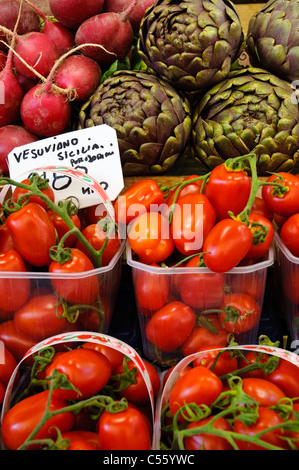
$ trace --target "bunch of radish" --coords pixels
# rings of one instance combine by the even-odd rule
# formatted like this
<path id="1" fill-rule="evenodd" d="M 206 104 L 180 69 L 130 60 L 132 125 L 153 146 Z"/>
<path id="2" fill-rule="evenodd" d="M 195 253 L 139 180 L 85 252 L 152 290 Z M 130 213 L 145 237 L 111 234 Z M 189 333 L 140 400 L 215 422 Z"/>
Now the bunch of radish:
<path id="1" fill-rule="evenodd" d="M 35 140 L 57 135 L 72 129 L 72 122 L 76 120 L 74 113 L 78 113 L 77 105 L 88 99 L 100 83 L 103 76 L 103 70 L 109 68 L 116 60 L 121 61 L 129 56 L 134 42 L 134 35 L 137 31 L 147 8 L 157 0 L 76 0 L 76 8 L 71 0 L 49 0 L 49 7 L 53 16 L 48 16 L 34 5 L 34 0 L 0 0 L 0 134 L 1 138 L 0 153 L 0 170 L 4 175 L 8 173 L 7 156 L 15 146 L 24 145 Z"/>

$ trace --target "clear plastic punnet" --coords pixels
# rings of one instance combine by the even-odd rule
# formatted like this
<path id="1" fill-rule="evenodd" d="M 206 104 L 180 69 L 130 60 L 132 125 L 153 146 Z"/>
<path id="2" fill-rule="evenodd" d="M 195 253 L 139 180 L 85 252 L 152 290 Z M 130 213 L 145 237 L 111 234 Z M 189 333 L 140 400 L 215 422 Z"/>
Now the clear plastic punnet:
<path id="1" fill-rule="evenodd" d="M 122 256 L 125 245 L 125 240 L 120 239 L 119 247 L 108 263 L 92 269 L 79 272 L 71 271 L 63 273 L 52 272 L 45 266 L 32 268 L 29 264 L 27 271 L 0 271 L 0 282 L 3 298 L 7 300 L 0 303 L 0 339 L 14 356 L 17 360 L 21 360 L 26 351 L 37 343 L 50 336 L 70 331 L 79 330 L 94 331 L 102 333 L 107 333 L 112 318 L 121 276 Z M 36 171 L 54 171 L 70 178 L 74 178 L 86 186 L 93 194 L 95 204 L 104 207 L 112 222 L 114 217 L 113 206 L 103 188 L 90 176 L 69 168 L 45 167 Z M 2 188 L 3 193 L 7 194 L 7 185 Z"/>
<path id="2" fill-rule="evenodd" d="M 276 251 L 276 267 L 275 272 L 278 286 L 277 293 L 279 296 L 278 302 L 279 301 L 283 317 L 286 322 L 291 341 L 295 341 L 299 339 L 299 258 L 293 255 L 281 239 L 277 231 L 274 236 Z"/>
<path id="3" fill-rule="evenodd" d="M 181 359 L 208 345 L 219 346 L 226 346 L 233 336 L 238 344 L 254 344 L 257 340 L 260 319 L 264 297 L 267 269 L 274 261 L 274 248 L 271 247 L 266 257 L 258 262 L 244 266 L 239 265 L 227 273 L 215 273 L 204 267 L 185 267 L 181 266 L 171 267 L 150 266 L 138 261 L 127 242 L 126 249 L 126 255 L 127 263 L 131 266 L 135 297 L 138 313 L 144 353 L 147 358 L 165 367 L 173 366 Z"/>

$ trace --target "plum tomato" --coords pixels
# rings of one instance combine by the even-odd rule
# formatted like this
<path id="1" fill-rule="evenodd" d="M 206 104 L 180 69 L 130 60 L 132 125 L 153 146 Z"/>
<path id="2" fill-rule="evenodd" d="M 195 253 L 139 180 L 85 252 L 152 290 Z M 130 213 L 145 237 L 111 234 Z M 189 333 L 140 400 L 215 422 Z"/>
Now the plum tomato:
<path id="1" fill-rule="evenodd" d="M 128 403 L 127 408 L 117 412 L 111 412 L 105 408 L 98 421 L 99 445 L 99 450 L 151 450 L 151 438 L 146 420 L 142 412 L 132 404 Z"/>
<path id="2" fill-rule="evenodd" d="M 194 327 L 196 318 L 195 315 L 194 310 L 180 301 L 173 301 L 168 303 L 154 313 L 145 326 L 145 334 L 147 339 L 159 349 L 164 352 L 171 352 L 175 350 L 184 343 Z"/>
<path id="3" fill-rule="evenodd" d="M 147 212 L 140 215 L 129 225 L 128 236 L 128 242 L 131 248 L 136 254 L 141 262 L 147 264 L 158 263 L 167 259 L 172 253 L 175 247 L 173 239 L 171 234 L 168 220 L 158 212 Z"/>
<path id="4" fill-rule="evenodd" d="M 49 273 L 54 275 L 50 278 L 55 289 L 60 296 L 67 301 L 73 304 L 82 304 L 91 305 L 95 302 L 99 292 L 99 284 L 97 275 L 93 274 L 88 275 L 86 272 L 95 269 L 89 258 L 80 250 L 76 248 L 71 248 L 71 259 L 61 264 L 57 261 L 52 261 L 49 266 Z M 80 277 L 76 276 L 72 277 L 71 274 L 77 274 L 79 273 L 85 273 L 85 276 Z M 64 274 L 65 277 L 54 276 L 57 274 Z"/>
<path id="5" fill-rule="evenodd" d="M 77 390 L 66 389 L 58 388 L 53 391 L 53 395 L 63 399 L 84 399 L 98 393 L 107 383 L 111 376 L 111 366 L 107 357 L 98 351 L 86 348 L 76 348 L 78 349 L 69 350 L 61 354 L 57 353 L 53 358 L 47 369 L 47 376 L 51 376 L 54 370 L 66 375 L 68 379 Z"/>
<path id="6" fill-rule="evenodd" d="M 200 366 L 195 366 L 185 374 L 180 376 L 174 385 L 169 396 L 169 405 L 172 416 L 185 404 L 195 403 L 199 405 L 202 404 L 209 406 L 213 403 L 223 390 L 223 385 L 219 377 L 208 368 Z"/>

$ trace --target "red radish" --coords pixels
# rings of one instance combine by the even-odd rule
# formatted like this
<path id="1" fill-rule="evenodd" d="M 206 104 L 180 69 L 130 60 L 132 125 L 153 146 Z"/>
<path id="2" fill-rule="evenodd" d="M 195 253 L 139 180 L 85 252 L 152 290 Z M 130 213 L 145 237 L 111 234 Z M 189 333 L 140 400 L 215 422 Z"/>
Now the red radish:
<path id="1" fill-rule="evenodd" d="M 67 88 L 62 88 L 53 83 L 56 71 L 66 58 L 81 48 L 78 46 L 65 54 L 56 61 L 47 77 L 40 77 L 43 82 L 30 89 L 25 95 L 22 101 L 20 110 L 21 118 L 26 128 L 33 133 L 42 137 L 51 137 L 63 133 L 67 128 L 70 123 L 71 113 L 71 107 L 69 101 L 74 99 L 76 95 L 76 90 Z M 87 43 L 82 47 L 92 45 Z M 100 48 L 103 46 L 97 46 Z"/>
<path id="2" fill-rule="evenodd" d="M 59 56 L 56 46 L 50 38 L 41 32 L 33 32 L 22 36 L 18 36 L 15 51 L 18 55 L 18 56 L 14 56 L 14 65 L 18 73 L 19 73 L 28 78 L 35 79 L 36 77 L 33 70 L 26 65 L 20 60 L 19 56 L 24 59 L 25 62 L 40 74 L 46 77 Z"/>
<path id="3" fill-rule="evenodd" d="M 49 18 L 37 7 L 27 0 L 25 0 L 27 4 L 31 6 L 36 12 L 40 17 L 43 23 L 41 27 L 40 31 L 46 35 L 55 43 L 59 56 L 63 55 L 65 53 L 72 48 L 74 44 L 75 32 L 71 29 L 66 27 L 57 21 Z"/>
<path id="4" fill-rule="evenodd" d="M 20 106 L 23 96 L 23 92 L 22 88 L 14 74 L 13 65 L 13 50 L 15 45 L 16 33 L 20 16 L 19 16 L 15 24 L 9 51 L 7 57 L 6 63 L 3 69 L 0 73 L 0 127 L 9 124 L 14 124 L 19 120 L 20 114 Z"/>
<path id="5" fill-rule="evenodd" d="M 49 5 L 50 9 L 54 16 L 60 23 L 69 28 L 77 29 L 79 25 L 87 19 L 100 12 L 104 4 L 104 0 L 49 0 Z"/>
<path id="6" fill-rule="evenodd" d="M 17 20 L 19 12 L 20 14 L 20 20 L 18 24 L 16 32 L 20 35 L 25 34 L 29 32 L 35 31 L 39 31 L 40 25 L 39 17 L 36 12 L 27 5 L 23 3 L 22 6 L 20 0 L 0 0 L 0 24 L 10 30 L 13 30 Z M 0 32 L 0 39 L 5 40 L 5 36 Z M 3 45 L 0 47 L 3 49 Z"/>
<path id="7" fill-rule="evenodd" d="M 59 56 L 56 46 L 50 38 L 41 32 L 32 32 L 19 36 L 17 34 L 15 38 L 16 44 L 14 48 L 14 57 L 13 61 L 17 72 L 28 78 L 35 79 L 37 75 L 33 72 L 36 71 L 43 76 L 47 76 Z M 2 26 L 0 26 L 0 30 L 10 36 L 12 36 L 13 32 Z"/>
<path id="8" fill-rule="evenodd" d="M 8 174 L 8 155 L 14 148 L 34 142 L 40 139 L 34 135 L 22 126 L 18 125 L 7 125 L 0 128 L 0 171 L 2 171 L 4 175 Z"/>
<path id="9" fill-rule="evenodd" d="M 102 45 L 106 50 L 90 47 L 86 47 L 82 49 L 82 53 L 87 56 L 92 58 L 101 64 L 109 65 L 117 59 L 122 61 L 129 53 L 133 43 L 133 32 L 131 24 L 128 18 L 139 0 L 133 0 L 128 9 L 120 13 L 108 12 L 101 13 L 88 19 L 80 25 L 76 33 L 75 42 L 78 46 L 85 43 L 89 43 Z"/>
<path id="10" fill-rule="evenodd" d="M 86 100 L 99 84 L 102 76 L 101 70 L 99 64 L 92 59 L 83 55 L 74 55 L 66 58 L 62 64 L 59 67 L 54 77 L 54 83 L 61 88 L 66 88 L 76 90 L 76 95 L 73 101 L 81 101 Z"/>
<path id="11" fill-rule="evenodd" d="M 139 1 L 133 10 L 129 18 L 129 20 L 132 26 L 134 33 L 137 33 L 139 29 L 141 21 L 143 18 L 147 9 L 156 3 L 156 0 L 139 0 Z M 108 12 L 121 12 L 128 8 L 133 0 L 105 0 L 104 10 Z"/>
<path id="12" fill-rule="evenodd" d="M 71 110 L 69 102 L 66 96 L 53 90 L 50 82 L 46 82 L 37 85 L 29 90 L 25 95 L 22 101 L 20 111 L 22 120 L 25 126 L 28 130 L 41 137 L 50 137 L 64 132 L 69 124 L 71 115 Z"/>

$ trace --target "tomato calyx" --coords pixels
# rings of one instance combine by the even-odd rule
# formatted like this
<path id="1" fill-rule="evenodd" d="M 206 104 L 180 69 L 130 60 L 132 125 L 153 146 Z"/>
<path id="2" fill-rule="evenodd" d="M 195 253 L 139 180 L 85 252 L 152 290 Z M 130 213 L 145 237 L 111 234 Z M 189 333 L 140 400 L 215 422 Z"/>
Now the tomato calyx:
<path id="1" fill-rule="evenodd" d="M 136 380 L 135 377 L 137 373 L 137 367 L 129 368 L 127 364 L 130 362 L 130 358 L 126 356 L 124 356 L 123 361 L 122 368 L 123 366 L 123 372 L 119 374 L 112 375 L 111 378 L 112 381 L 116 381 L 118 383 L 118 387 L 115 390 L 115 392 L 119 392 L 124 390 L 129 386 L 133 384 L 136 384 Z"/>
<path id="2" fill-rule="evenodd" d="M 283 198 L 285 194 L 289 191 L 289 187 L 285 185 L 285 182 L 283 178 L 279 173 L 271 172 L 270 173 L 271 175 L 275 175 L 276 177 L 274 180 L 269 183 L 264 183 L 264 185 L 273 185 L 272 194 L 274 196 Z"/>

